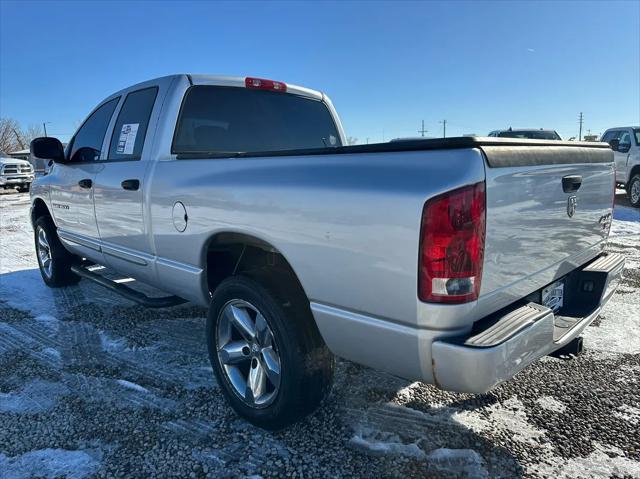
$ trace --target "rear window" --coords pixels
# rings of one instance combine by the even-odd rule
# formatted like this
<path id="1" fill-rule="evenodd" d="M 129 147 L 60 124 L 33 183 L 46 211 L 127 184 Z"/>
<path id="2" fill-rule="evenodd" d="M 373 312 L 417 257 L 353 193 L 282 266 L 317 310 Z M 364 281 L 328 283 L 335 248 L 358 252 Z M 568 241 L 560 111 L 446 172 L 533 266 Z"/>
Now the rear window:
<path id="1" fill-rule="evenodd" d="M 548 140 L 561 140 L 558 134 L 554 131 L 534 130 L 528 131 L 503 131 L 499 133 L 498 137 L 515 138 L 533 139 Z"/>
<path id="2" fill-rule="evenodd" d="M 194 86 L 189 89 L 185 97 L 174 138 L 172 152 L 178 154 L 201 153 L 215 153 L 260 152 L 331 147 L 341 146 L 340 138 L 335 124 L 329 110 L 323 102 L 291 94 L 234 87 L 206 86 Z"/>

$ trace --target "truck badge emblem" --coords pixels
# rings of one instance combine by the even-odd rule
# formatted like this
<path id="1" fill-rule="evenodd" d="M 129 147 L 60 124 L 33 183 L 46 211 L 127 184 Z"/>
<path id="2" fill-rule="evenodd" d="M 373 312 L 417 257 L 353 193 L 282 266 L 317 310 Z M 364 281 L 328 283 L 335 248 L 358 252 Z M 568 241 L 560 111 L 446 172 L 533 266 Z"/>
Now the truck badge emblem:
<path id="1" fill-rule="evenodd" d="M 575 213 L 577 205 L 577 197 L 574 195 L 568 197 L 567 204 L 567 214 L 571 219 Z"/>

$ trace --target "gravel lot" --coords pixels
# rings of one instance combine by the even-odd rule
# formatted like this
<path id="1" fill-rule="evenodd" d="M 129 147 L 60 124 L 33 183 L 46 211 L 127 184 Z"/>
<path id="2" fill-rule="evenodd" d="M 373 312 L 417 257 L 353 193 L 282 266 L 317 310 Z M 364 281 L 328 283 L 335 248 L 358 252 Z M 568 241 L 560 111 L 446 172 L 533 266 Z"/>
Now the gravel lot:
<path id="1" fill-rule="evenodd" d="M 482 396 L 447 393 L 417 382 L 413 384 L 340 360 L 334 390 L 325 405 L 306 421 L 280 433 L 266 433 L 238 419 L 224 401 L 209 366 L 204 339 L 205 310 L 189 305 L 162 310 L 146 310 L 86 281 L 68 289 L 46 289 L 38 273 L 28 218 L 29 195 L 10 193 L 0 195 L 0 478 L 57 477 L 456 477 L 640 477 L 640 211 L 631 208 L 619 194 L 609 249 L 627 255 L 626 277 L 614 298 L 585 335 L 586 353 L 570 361 L 544 358 L 511 381 Z"/>

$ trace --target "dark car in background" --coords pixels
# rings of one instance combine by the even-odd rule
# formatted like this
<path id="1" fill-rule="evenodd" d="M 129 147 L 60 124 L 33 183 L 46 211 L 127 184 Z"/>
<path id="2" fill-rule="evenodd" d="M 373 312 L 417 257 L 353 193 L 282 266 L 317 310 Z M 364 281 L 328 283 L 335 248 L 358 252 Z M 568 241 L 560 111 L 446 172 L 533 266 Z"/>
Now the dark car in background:
<path id="1" fill-rule="evenodd" d="M 494 130 L 487 135 L 490 137 L 519 138 L 527 139 L 550 140 L 556 140 L 561 141 L 562 139 L 558 133 L 554 130 L 536 129 L 512 129 L 511 127 L 505 130 Z"/>

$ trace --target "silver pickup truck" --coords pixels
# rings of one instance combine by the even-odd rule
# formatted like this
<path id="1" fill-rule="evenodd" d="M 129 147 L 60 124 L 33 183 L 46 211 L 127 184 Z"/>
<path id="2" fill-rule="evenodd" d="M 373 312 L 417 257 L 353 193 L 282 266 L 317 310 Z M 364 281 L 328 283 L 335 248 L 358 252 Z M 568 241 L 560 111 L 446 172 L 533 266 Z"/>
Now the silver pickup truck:
<path id="1" fill-rule="evenodd" d="M 607 144 L 471 137 L 349 146 L 334 107 L 324 93 L 272 80 L 179 74 L 142 83 L 108 96 L 86 119 L 64 151 L 58 139 L 38 138 L 30 144 L 33 156 L 54 161 L 50 173 L 33 184 L 31 217 L 42 278 L 52 288 L 76 283 L 82 276 L 149 307 L 165 307 L 189 300 L 209 307 L 206 341 L 214 371 L 228 401 L 239 414 L 263 428 L 279 429 L 312 412 L 331 388 L 335 355 L 409 379 L 423 381 L 447 390 L 481 393 L 510 378 L 534 361 L 575 341 L 612 295 L 623 269 L 623 257 L 605 252 L 612 216 L 614 192 L 613 152 Z M 102 265 L 166 292 L 168 297 L 149 297 L 121 283 L 111 282 L 89 263 Z"/>
<path id="2" fill-rule="evenodd" d="M 5 189 L 11 189 L 15 188 L 19 192 L 24 192 L 29 191 L 31 183 L 32 183 L 35 177 L 34 170 L 31 164 L 27 161 L 14 158 L 6 158 L 0 157 L 0 188 Z"/>

